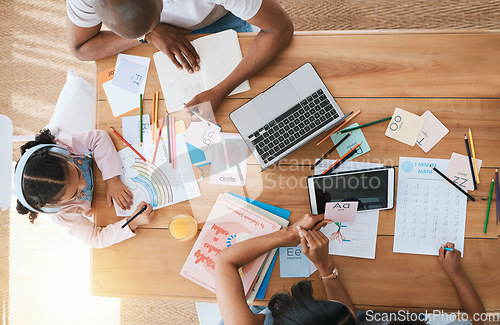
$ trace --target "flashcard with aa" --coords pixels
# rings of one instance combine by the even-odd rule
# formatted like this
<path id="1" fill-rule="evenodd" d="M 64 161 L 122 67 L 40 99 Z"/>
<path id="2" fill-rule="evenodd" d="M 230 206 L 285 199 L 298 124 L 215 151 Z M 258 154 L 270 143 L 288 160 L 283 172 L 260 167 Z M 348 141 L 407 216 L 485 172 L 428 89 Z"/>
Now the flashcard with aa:
<path id="1" fill-rule="evenodd" d="M 356 201 L 349 201 L 345 202 L 330 202 L 326 203 L 325 207 L 325 211 L 324 218 L 331 220 L 335 222 L 354 222 L 356 217 L 358 202 Z"/>
<path id="2" fill-rule="evenodd" d="M 141 88 L 141 84 L 146 78 L 145 74 L 147 70 L 144 66 L 137 64 L 123 58 L 118 64 L 115 70 L 115 73 L 112 82 L 113 85 L 137 94 Z"/>
<path id="3" fill-rule="evenodd" d="M 419 135 L 425 121 L 425 119 L 419 116 L 399 108 L 396 108 L 386 131 L 385 135 L 398 141 L 402 142 L 411 146 L 414 146 L 418 136 Z"/>
<path id="4" fill-rule="evenodd" d="M 456 184 L 465 189 L 470 190 L 474 190 L 474 185 L 472 181 L 472 175 L 469 161 L 468 156 L 463 155 L 455 153 L 452 153 L 446 174 L 446 176 L 452 180 Z M 477 166 L 479 171 L 482 164 L 482 160 L 476 159 Z"/>
<path id="5" fill-rule="evenodd" d="M 421 116 L 425 121 L 421 131 L 416 141 L 417 145 L 421 147 L 423 151 L 427 153 L 429 151 L 450 131 L 428 110 Z"/>
<path id="6" fill-rule="evenodd" d="M 191 123 L 186 132 L 184 140 L 188 143 L 197 148 L 201 148 L 212 145 L 215 143 L 220 141 L 220 127 L 215 124 L 202 121 L 200 122 L 191 122 Z"/>

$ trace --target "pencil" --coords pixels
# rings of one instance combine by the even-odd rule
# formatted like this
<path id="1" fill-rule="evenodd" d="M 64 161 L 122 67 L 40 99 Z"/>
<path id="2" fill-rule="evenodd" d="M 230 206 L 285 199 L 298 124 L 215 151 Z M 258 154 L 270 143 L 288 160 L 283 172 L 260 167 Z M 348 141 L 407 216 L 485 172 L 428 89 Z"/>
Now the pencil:
<path id="1" fill-rule="evenodd" d="M 154 118 L 154 123 L 155 137 L 156 135 L 157 128 L 158 122 L 158 107 L 159 93 L 157 92 L 155 92 L 155 96 L 154 109 L 155 113 Z"/>
<path id="2" fill-rule="evenodd" d="M 392 117 L 388 117 L 386 118 L 385 118 L 375 121 L 361 125 L 349 128 L 339 131 L 339 133 L 344 133 L 348 132 L 365 127 L 382 122 L 392 119 Z"/>
<path id="3" fill-rule="evenodd" d="M 495 173 L 495 186 L 496 190 L 495 192 L 496 198 L 496 202 L 497 224 L 497 226 L 500 221 L 500 210 L 499 205 L 500 201 L 499 194 L 498 177 L 498 171 L 496 168 Z"/>
<path id="4" fill-rule="evenodd" d="M 110 127 L 111 131 L 117 136 L 135 153 L 145 162 L 147 162 L 145 158 L 136 150 L 134 149 L 132 145 L 125 140 L 113 127 Z"/>
<path id="5" fill-rule="evenodd" d="M 154 92 L 153 95 L 153 105 L 152 114 L 152 118 L 151 125 L 152 123 L 153 142 L 157 141 L 156 140 L 156 118 L 155 114 L 156 110 L 156 92 Z"/>
<path id="6" fill-rule="evenodd" d="M 139 211 L 128 220 L 125 224 L 121 226 L 122 230 L 124 228 L 133 220 L 139 215 L 144 212 L 147 208 L 147 205 L 144 205 L 141 209 L 140 211 Z"/>
<path id="7" fill-rule="evenodd" d="M 454 251 L 454 249 L 453 248 L 445 247 L 444 246 L 444 250 L 449 251 Z"/>
<path id="8" fill-rule="evenodd" d="M 161 136 L 164 123 L 165 118 L 162 118 L 160 123 L 160 127 L 158 137 L 156 140 L 155 150 L 154 153 L 152 162 L 154 165 L 156 156 L 159 143 L 161 139 Z"/>
<path id="9" fill-rule="evenodd" d="M 467 196 L 467 197 L 473 201 L 475 201 L 475 199 L 465 191 L 452 181 L 435 167 L 433 167 L 431 168 L 448 182 L 456 188 L 461 192 Z"/>
<path id="10" fill-rule="evenodd" d="M 355 154 L 356 149 L 363 143 L 361 142 L 356 145 L 343 156 L 328 168 L 320 174 L 322 175 L 326 174 L 328 172 L 337 168 L 344 162 Z"/>
<path id="11" fill-rule="evenodd" d="M 171 120 L 171 133 L 172 151 L 172 168 L 176 168 L 177 157 L 176 156 L 176 143 L 175 124 L 175 118 L 172 116 L 170 116 Z"/>
<path id="12" fill-rule="evenodd" d="M 492 178 L 491 182 L 489 195 L 487 208 L 484 227 L 483 233 L 486 233 L 487 229 L 488 222 L 490 209 L 491 204 L 491 200 L 493 191 L 494 183 L 494 178 Z"/>
<path id="13" fill-rule="evenodd" d="M 140 131 L 139 129 L 140 137 L 140 146 L 142 146 L 143 140 L 143 125 L 142 121 L 143 109 L 143 105 L 142 94 L 140 94 L 140 102 L 139 109 L 140 107 L 139 116 L 139 125 Z"/>
<path id="14" fill-rule="evenodd" d="M 326 158 L 346 140 L 352 133 L 353 132 L 349 133 L 344 137 L 336 144 L 325 154 L 310 168 L 312 170 L 320 163 Z"/>
<path id="15" fill-rule="evenodd" d="M 478 169 L 475 152 L 472 135 L 470 128 L 469 130 L 469 135 L 470 145 L 472 153 L 474 168 L 476 179 L 477 184 L 480 184 L 479 174 L 478 173 Z"/>
<path id="16" fill-rule="evenodd" d="M 172 162 L 171 153 L 171 143 L 170 138 L 171 140 L 170 123 L 170 119 L 169 115 L 166 115 L 165 120 L 166 118 L 166 129 L 167 133 L 168 151 L 168 162 L 170 163 Z"/>
<path id="17" fill-rule="evenodd" d="M 467 135 L 465 135 L 465 141 L 469 162 L 472 178 L 473 183 L 474 187 L 474 190 L 477 190 L 477 186 L 476 182 L 475 173 L 474 169 L 471 155 L 470 150 L 469 144 L 468 142 Z"/>
<path id="18" fill-rule="evenodd" d="M 360 113 L 360 110 L 356 111 L 358 112 L 352 113 L 352 112 L 345 116 L 344 115 L 345 120 L 341 123 L 332 131 L 317 143 L 316 146 L 317 146 L 323 142 L 327 139 L 333 134 L 337 132 L 337 131 L 341 129 L 350 121 Z"/>

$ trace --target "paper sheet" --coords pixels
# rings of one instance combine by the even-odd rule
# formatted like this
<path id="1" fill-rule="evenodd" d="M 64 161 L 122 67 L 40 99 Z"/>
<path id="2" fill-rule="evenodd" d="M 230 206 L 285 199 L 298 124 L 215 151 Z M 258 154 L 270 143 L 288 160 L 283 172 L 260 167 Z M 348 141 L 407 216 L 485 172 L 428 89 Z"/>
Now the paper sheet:
<path id="1" fill-rule="evenodd" d="M 215 184 L 239 186 L 244 186 L 246 179 L 248 148 L 239 134 L 227 133 L 220 133 L 221 141 L 214 145 L 214 149 L 211 167 L 210 183 Z"/>
<path id="2" fill-rule="evenodd" d="M 424 152 L 428 152 L 450 131 L 428 110 L 421 116 L 425 121 L 416 142 L 419 147 L 421 147 Z"/>
<path id="3" fill-rule="evenodd" d="M 384 165 L 382 164 L 362 162 L 352 161 L 347 161 L 340 166 L 334 171 L 337 172 L 355 170 L 369 169 L 376 168 L 384 167 Z M 319 175 L 325 170 L 331 166 L 336 160 L 326 159 L 319 164 L 315 167 L 314 171 L 314 175 Z"/>
<path id="4" fill-rule="evenodd" d="M 360 146 L 356 149 L 356 153 L 348 160 L 354 159 L 365 153 L 369 152 L 370 148 L 363 133 L 361 129 L 356 129 L 358 130 L 353 130 L 351 135 L 336 149 L 340 157 L 344 155 L 356 145 L 361 142 L 362 142 Z M 331 138 L 334 144 L 336 144 L 348 134 L 340 134 L 336 133 L 331 136 Z M 358 122 L 353 124 L 348 126 L 345 129 L 349 128 L 359 126 Z"/>
<path id="5" fill-rule="evenodd" d="M 463 253 L 466 215 L 467 197 L 450 184 L 443 182 L 443 178 L 433 171 L 430 166 L 434 166 L 445 174 L 450 160 L 400 157 L 399 162 L 399 171 L 397 193 L 396 214 L 393 252 L 402 253 L 432 255 L 438 255 L 438 251 L 441 245 L 450 242 L 455 243 L 455 247 Z"/>
<path id="6" fill-rule="evenodd" d="M 168 162 L 167 152 L 168 148 L 168 140 L 162 136 L 158 149 L 155 165 L 151 163 L 153 154 L 155 149 L 153 143 L 145 144 L 142 147 L 134 146 L 146 159 L 148 162 L 143 161 L 128 147 L 118 152 L 122 163 L 124 173 L 120 178 L 125 185 L 131 190 L 134 196 L 133 205 L 130 210 L 123 210 L 114 204 L 117 216 L 131 216 L 141 201 L 149 203 L 155 210 L 167 206 L 197 197 L 201 195 L 193 170 L 184 139 L 184 134 L 176 134 L 177 165 L 174 170 Z"/>
<path id="7" fill-rule="evenodd" d="M 329 224 L 320 230 L 330 239 L 329 248 L 329 254 L 335 255 L 373 259 L 375 258 L 377 236 L 379 215 L 379 211 L 358 211 L 356 215 L 356 221 L 348 223 L 341 222 L 336 222 Z"/>
<path id="8" fill-rule="evenodd" d="M 386 130 L 385 135 L 389 137 L 404 143 L 411 146 L 414 146 L 418 136 L 419 135 L 425 121 L 425 119 L 419 116 L 399 108 L 396 108 L 394 112 L 391 120 Z"/>
<path id="9" fill-rule="evenodd" d="M 463 155 L 455 153 L 452 153 L 448 168 L 445 175 L 455 183 L 465 189 L 473 191 L 474 187 L 472 178 L 472 174 L 469 161 L 468 156 Z M 476 159 L 477 167 L 479 172 L 482 164 L 482 160 Z M 448 182 L 447 181 L 443 179 L 444 182 Z"/>

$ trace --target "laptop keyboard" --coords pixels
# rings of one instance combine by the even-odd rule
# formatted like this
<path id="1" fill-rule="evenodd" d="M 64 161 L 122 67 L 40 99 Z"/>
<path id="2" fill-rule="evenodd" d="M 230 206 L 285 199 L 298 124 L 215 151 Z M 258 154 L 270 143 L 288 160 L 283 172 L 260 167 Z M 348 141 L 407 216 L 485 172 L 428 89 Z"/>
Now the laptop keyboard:
<path id="1" fill-rule="evenodd" d="M 340 116 L 321 89 L 319 90 L 313 93 L 296 105 L 249 136 L 249 140 L 252 142 L 264 163 L 268 163 L 305 138 Z"/>

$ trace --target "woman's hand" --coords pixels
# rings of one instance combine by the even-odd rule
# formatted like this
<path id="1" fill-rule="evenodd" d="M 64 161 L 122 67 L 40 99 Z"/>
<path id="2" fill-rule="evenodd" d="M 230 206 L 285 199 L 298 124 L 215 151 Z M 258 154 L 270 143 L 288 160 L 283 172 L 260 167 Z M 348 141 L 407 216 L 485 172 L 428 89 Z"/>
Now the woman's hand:
<path id="1" fill-rule="evenodd" d="M 460 263 L 461 253 L 460 251 L 455 249 L 455 244 L 448 242 L 440 247 L 439 252 L 439 260 L 441 265 L 445 271 L 449 276 L 462 272 L 462 268 Z M 453 249 L 453 251 L 445 250 L 445 246 L 450 249 Z"/>
<path id="2" fill-rule="evenodd" d="M 143 206 L 147 206 L 146 210 L 144 211 L 128 224 L 131 230 L 135 231 L 136 228 L 140 226 L 149 224 L 152 220 L 154 216 L 154 211 L 151 206 L 143 201 L 138 205 L 138 206 L 134 212 L 133 215 L 140 211 Z"/>
<path id="3" fill-rule="evenodd" d="M 318 230 L 311 230 L 307 231 L 302 228 L 298 228 L 299 233 L 301 238 L 301 244 L 303 253 L 314 263 L 318 270 L 321 276 L 326 276 L 332 273 L 334 267 L 329 257 L 329 240 L 323 233 Z"/>
<path id="4" fill-rule="evenodd" d="M 131 191 L 120 180 L 119 175 L 109 179 L 105 181 L 107 186 L 106 196 L 109 207 L 113 205 L 113 200 L 122 209 L 126 210 L 130 209 L 130 208 L 133 203 L 132 198 L 133 200 L 133 195 Z"/>
<path id="5" fill-rule="evenodd" d="M 299 227 L 305 230 L 318 230 L 332 221 L 328 220 L 324 220 L 324 216 L 322 213 L 321 215 L 305 214 L 298 220 L 292 225 L 286 228 L 292 237 L 292 241 L 300 239 L 298 228 Z"/>

